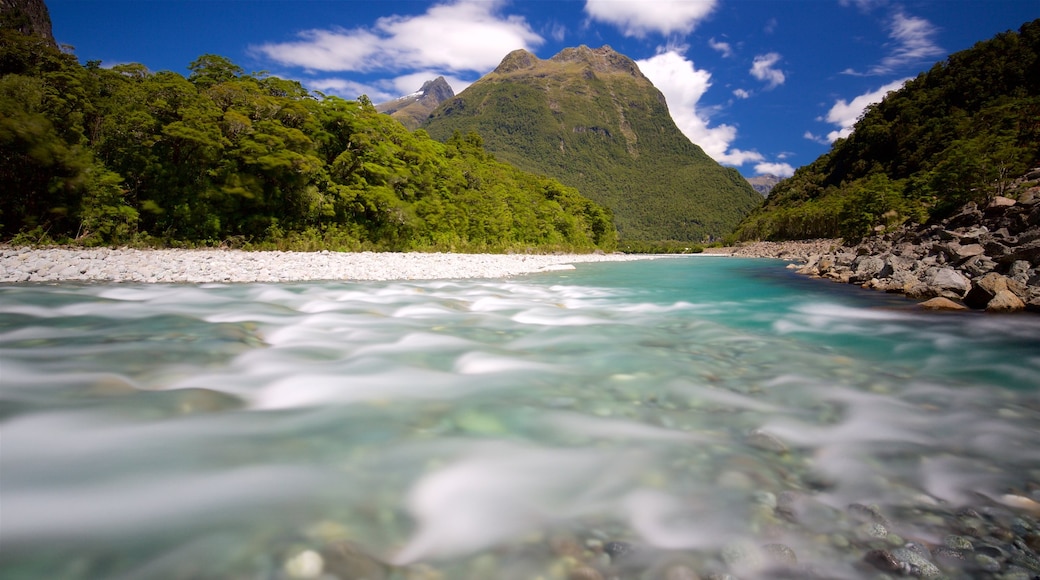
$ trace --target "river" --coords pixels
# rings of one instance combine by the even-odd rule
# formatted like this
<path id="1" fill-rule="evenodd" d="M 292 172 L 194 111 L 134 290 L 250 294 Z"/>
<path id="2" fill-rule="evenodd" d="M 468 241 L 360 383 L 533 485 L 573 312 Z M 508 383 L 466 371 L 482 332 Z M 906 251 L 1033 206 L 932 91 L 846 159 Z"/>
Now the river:
<path id="1" fill-rule="evenodd" d="M 774 260 L 697 257 L 578 265 L 577 269 L 498 280 L 174 285 L 106 284 L 0 284 L 0 576 L 7 578 L 283 578 L 534 579 L 769 577 L 872 578 L 888 565 L 925 577 L 934 563 L 952 578 L 1028 572 L 1035 556 L 1040 476 L 1040 316 L 925 312 L 899 297 L 798 277 Z"/>

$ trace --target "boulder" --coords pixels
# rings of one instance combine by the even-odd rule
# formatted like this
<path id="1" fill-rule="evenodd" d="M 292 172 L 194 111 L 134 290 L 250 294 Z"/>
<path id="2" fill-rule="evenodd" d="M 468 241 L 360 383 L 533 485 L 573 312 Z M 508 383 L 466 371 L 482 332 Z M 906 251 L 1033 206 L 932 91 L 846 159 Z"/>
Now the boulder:
<path id="1" fill-rule="evenodd" d="M 928 280 L 928 284 L 935 292 L 937 296 L 942 296 L 953 299 L 962 299 L 971 287 L 971 282 L 963 275 L 952 268 L 945 267 L 940 269 Z"/>
<path id="2" fill-rule="evenodd" d="M 955 311 L 968 309 L 966 306 L 943 297 L 936 297 L 917 304 L 922 309 L 932 310 Z"/>
<path id="3" fill-rule="evenodd" d="M 1007 290 L 1007 277 L 994 272 L 991 272 L 974 281 L 971 288 L 964 298 L 965 303 L 971 308 L 980 309 L 985 308 L 998 292 Z"/>
<path id="4" fill-rule="evenodd" d="M 986 310 L 992 312 L 1017 312 L 1025 309 L 1026 305 L 1019 297 L 1009 290 L 1000 290 L 986 306 Z"/>
<path id="5" fill-rule="evenodd" d="M 882 271 L 885 266 L 885 261 L 878 257 L 867 255 L 857 259 L 855 263 L 854 273 L 850 278 L 850 282 L 857 283 L 863 283 L 875 277 Z"/>
<path id="6" fill-rule="evenodd" d="M 978 243 L 974 243 L 963 245 L 954 241 L 945 245 L 943 249 L 946 254 L 948 259 L 952 262 L 960 262 L 972 257 L 983 255 L 985 251 L 984 247 Z"/>

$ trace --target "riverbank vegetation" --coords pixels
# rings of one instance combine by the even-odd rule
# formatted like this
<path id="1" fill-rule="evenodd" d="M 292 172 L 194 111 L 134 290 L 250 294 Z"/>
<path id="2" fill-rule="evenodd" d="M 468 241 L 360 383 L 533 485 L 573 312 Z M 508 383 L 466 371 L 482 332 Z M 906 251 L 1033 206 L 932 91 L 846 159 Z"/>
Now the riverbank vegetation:
<path id="1" fill-rule="evenodd" d="M 837 140 L 830 151 L 775 186 L 765 204 L 746 218 L 738 227 L 736 238 L 743 240 L 780 240 L 840 237 L 852 240 L 908 222 L 922 223 L 948 216 L 969 201 L 981 204 L 1007 192 L 1008 186 L 1040 161 L 1040 19 L 956 53 L 909 82 L 866 110 L 847 138 Z"/>
<path id="2" fill-rule="evenodd" d="M 168 71 L 152 72 L 137 63 L 104 68 L 96 61 L 81 65 L 72 54 L 58 50 L 44 40 L 0 29 L 0 178 L 0 240 L 21 243 L 75 243 L 83 245 L 224 246 L 261 249 L 414 250 L 475 252 L 615 250 L 618 239 L 611 212 L 557 181 L 518 170 L 486 153 L 479 135 L 458 133 L 439 143 L 423 131 L 410 132 L 397 121 L 379 113 L 365 97 L 352 101 L 307 92 L 300 84 L 261 73 L 248 74 L 226 58 L 207 54 L 191 63 L 189 77 Z"/>

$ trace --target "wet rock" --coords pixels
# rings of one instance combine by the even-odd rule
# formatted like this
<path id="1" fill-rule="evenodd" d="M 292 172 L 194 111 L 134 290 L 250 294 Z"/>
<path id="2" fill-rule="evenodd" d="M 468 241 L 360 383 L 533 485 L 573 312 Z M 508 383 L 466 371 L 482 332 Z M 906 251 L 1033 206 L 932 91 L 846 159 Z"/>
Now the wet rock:
<path id="1" fill-rule="evenodd" d="M 362 551 L 357 546 L 345 541 L 329 543 L 322 549 L 321 554 L 324 560 L 324 570 L 343 580 L 384 580 L 390 577 L 390 571 L 388 566 Z"/>
<path id="2" fill-rule="evenodd" d="M 974 551 L 974 548 L 970 540 L 961 536 L 953 535 L 948 535 L 943 540 L 943 545 L 948 548 L 961 551 Z"/>
<path id="3" fill-rule="evenodd" d="M 322 557 L 318 552 L 311 550 L 303 550 L 289 558 L 284 562 L 283 569 L 288 577 L 294 579 L 301 579 L 320 578 L 324 569 L 324 561 Z"/>
<path id="4" fill-rule="evenodd" d="M 785 443 L 775 436 L 762 430 L 757 429 L 748 434 L 745 441 L 749 446 L 783 455 L 789 451 L 788 447 Z"/>
<path id="5" fill-rule="evenodd" d="M 974 563 L 982 570 L 993 573 L 1001 571 L 1001 565 L 999 561 L 992 557 L 984 554 L 975 554 Z"/>
<path id="6" fill-rule="evenodd" d="M 902 564 L 905 573 L 915 577 L 924 578 L 938 578 L 941 574 L 940 570 L 922 554 L 916 550 L 905 548 L 892 550 L 891 555 Z"/>
<path id="7" fill-rule="evenodd" d="M 762 546 L 762 551 L 766 558 L 771 564 L 780 566 L 791 567 L 795 566 L 798 562 L 796 554 L 791 548 L 783 544 L 777 543 L 767 544 Z"/>
<path id="8" fill-rule="evenodd" d="M 891 573 L 900 573 L 904 572 L 903 564 L 889 552 L 886 550 L 870 550 L 864 557 L 864 561 L 882 572 Z"/>
<path id="9" fill-rule="evenodd" d="M 611 560 L 615 561 L 624 557 L 632 552 L 633 546 L 627 542 L 615 541 L 605 542 L 603 546 L 603 551 L 610 556 Z"/>
<path id="10" fill-rule="evenodd" d="M 759 549 L 755 546 L 744 542 L 737 542 L 726 545 L 721 552 L 721 557 L 728 567 L 739 574 L 751 572 L 761 569 L 763 565 L 763 555 Z"/>
<path id="11" fill-rule="evenodd" d="M 593 567 L 585 565 L 577 565 L 568 573 L 567 580 L 603 580 L 603 575 Z"/>
<path id="12" fill-rule="evenodd" d="M 968 310 L 967 307 L 959 303 L 944 297 L 936 297 L 924 301 L 918 304 L 918 307 L 928 310 L 936 310 L 949 311 Z"/>

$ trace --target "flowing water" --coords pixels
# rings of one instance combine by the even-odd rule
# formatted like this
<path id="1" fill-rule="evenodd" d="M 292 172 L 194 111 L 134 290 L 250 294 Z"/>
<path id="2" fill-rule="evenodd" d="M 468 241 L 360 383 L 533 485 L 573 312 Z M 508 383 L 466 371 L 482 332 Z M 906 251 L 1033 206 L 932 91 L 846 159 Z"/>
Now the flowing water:
<path id="1" fill-rule="evenodd" d="M 911 544 L 933 548 L 964 529 L 968 518 L 1035 539 L 1040 459 L 1040 317 L 925 313 L 896 297 L 794 276 L 778 261 L 692 257 L 580 265 L 577 270 L 509 279 L 416 282 L 189 285 L 79 284 L 0 286 L 0 578 L 31 578 L 692 578 L 729 573 L 739 577 L 871 577 L 879 571 L 863 555 Z M 946 574 L 973 576 L 981 565 L 946 563 Z"/>

